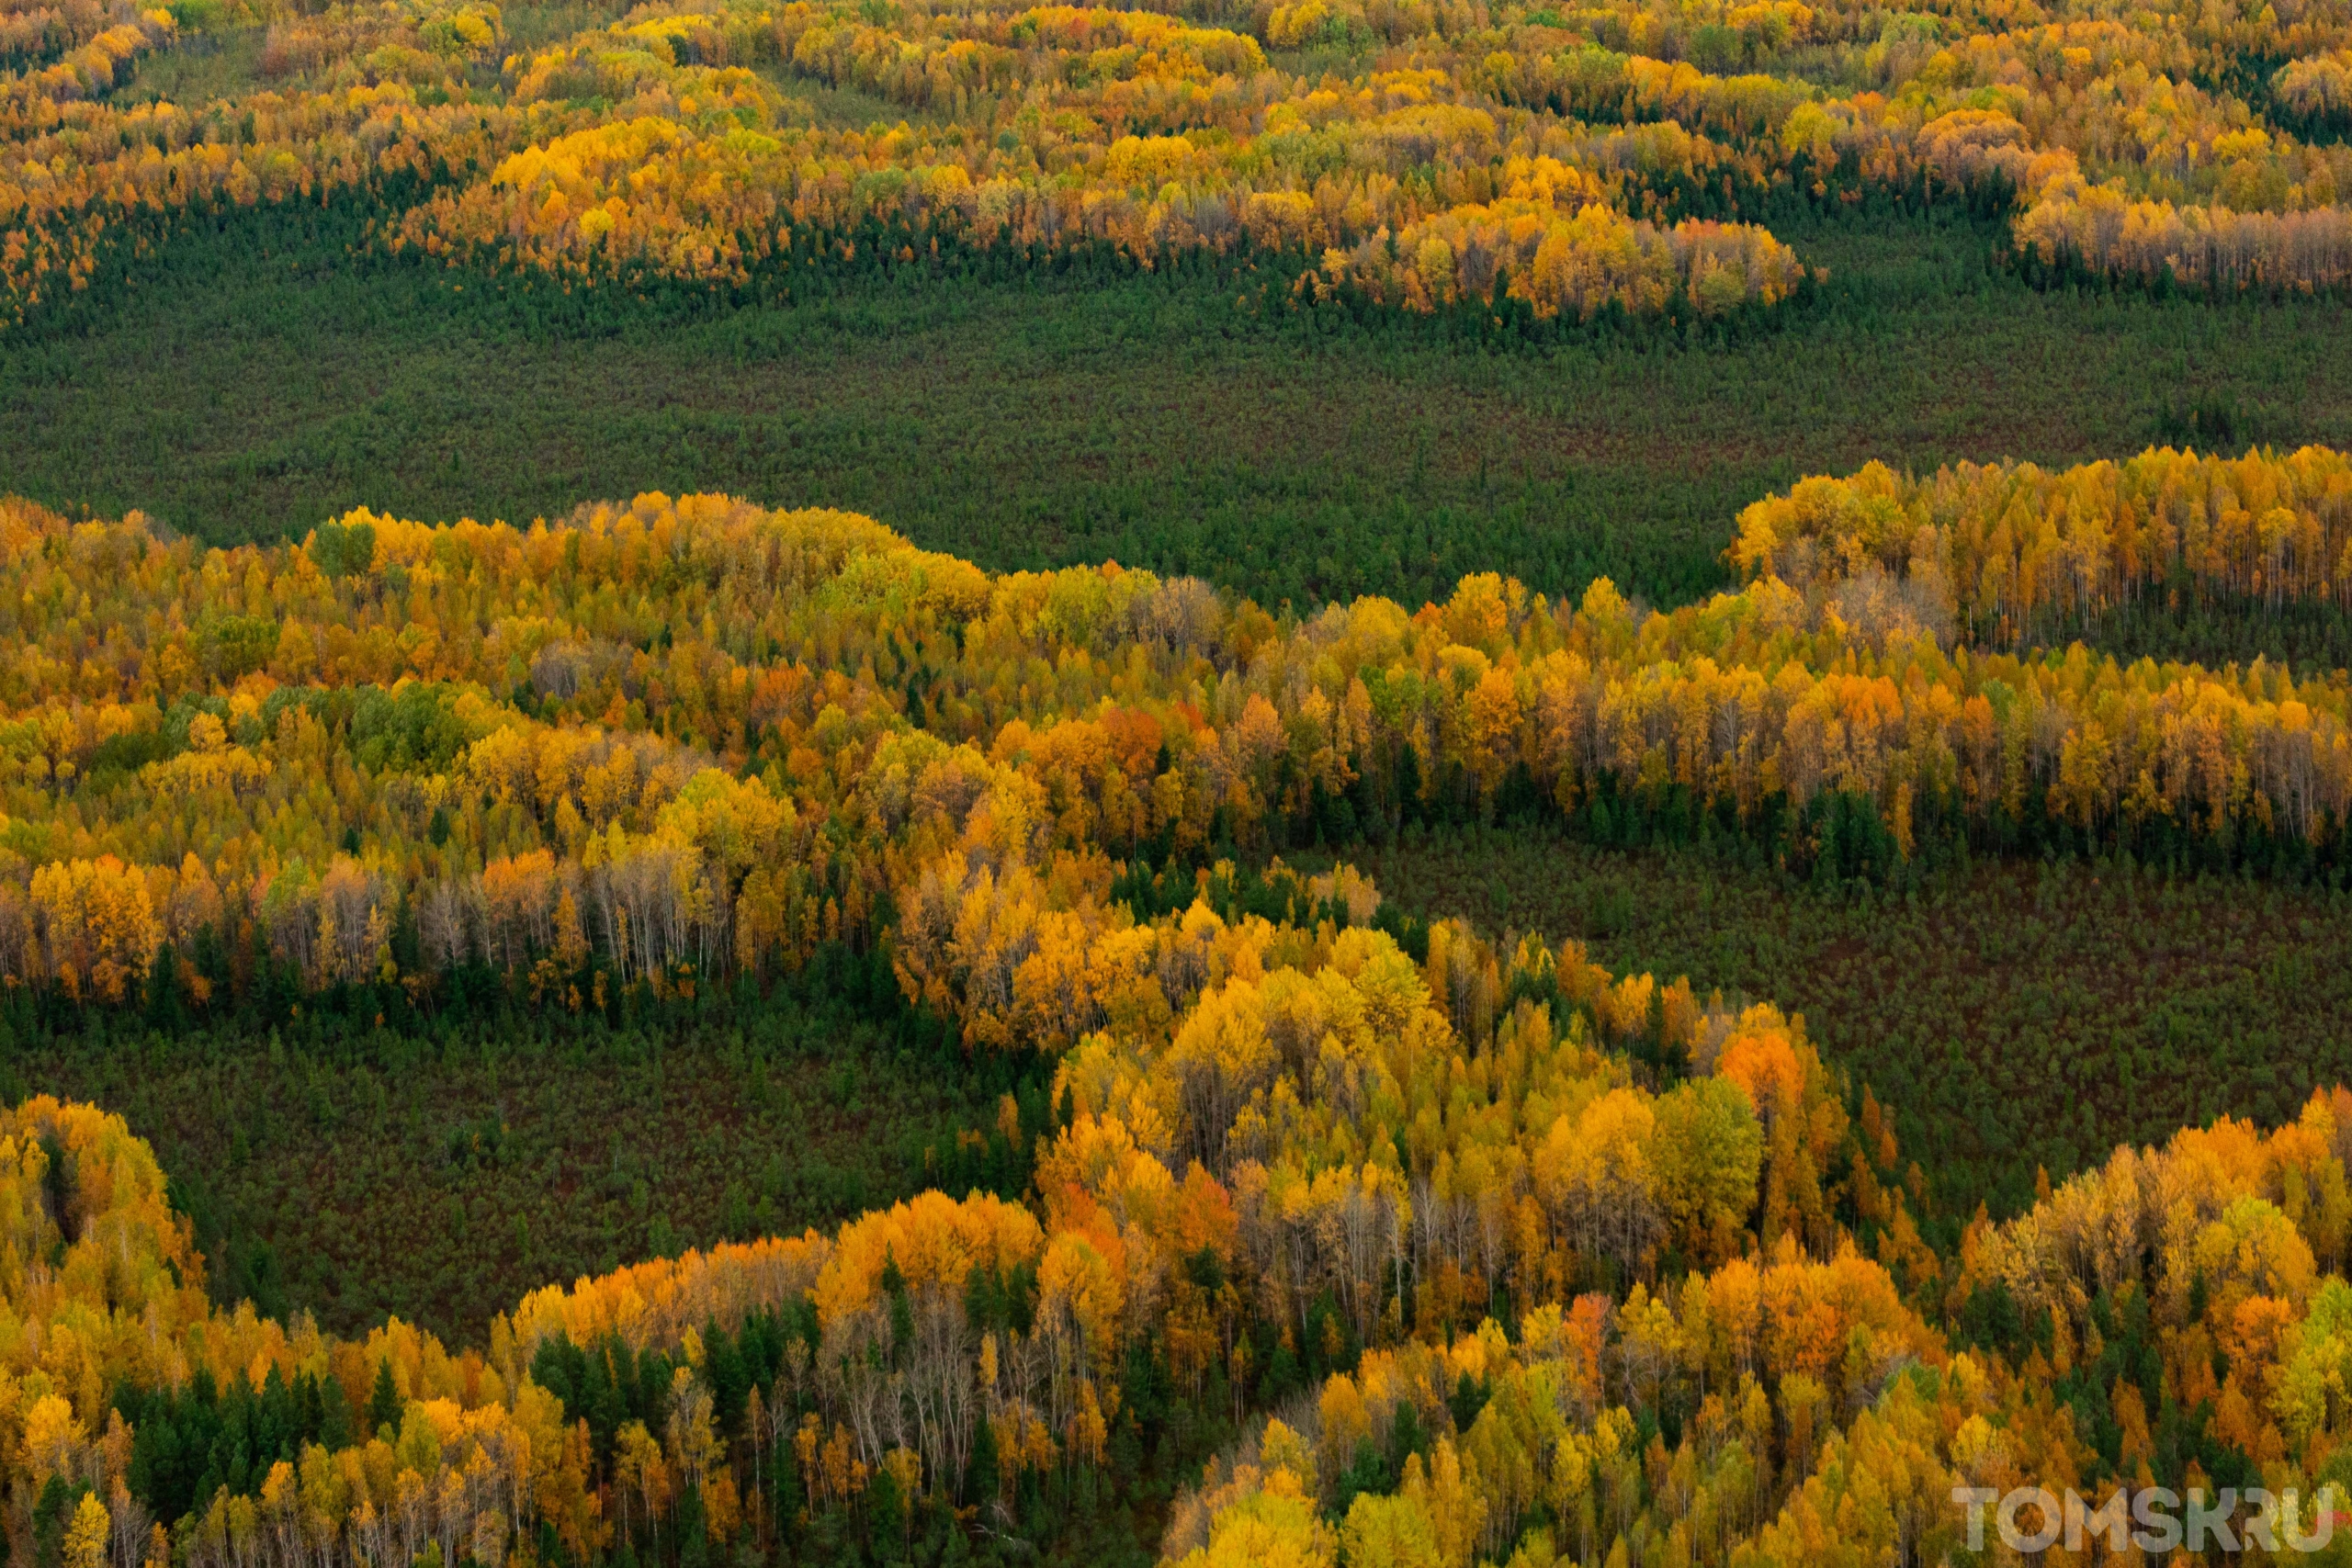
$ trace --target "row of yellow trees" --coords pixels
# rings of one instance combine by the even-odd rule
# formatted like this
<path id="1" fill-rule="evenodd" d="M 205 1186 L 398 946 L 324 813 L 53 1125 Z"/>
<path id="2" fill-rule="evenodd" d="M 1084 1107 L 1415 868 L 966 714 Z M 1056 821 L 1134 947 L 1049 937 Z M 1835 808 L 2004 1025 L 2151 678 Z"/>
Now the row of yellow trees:
<path id="1" fill-rule="evenodd" d="M 1678 297 L 1710 313 L 1788 296 L 1804 268 L 1753 220 L 1778 200 L 1858 201 L 1872 187 L 1933 198 L 1996 182 L 2018 194 L 2019 246 L 2103 268 L 2231 288 L 2335 288 L 2352 267 L 2341 202 L 2352 168 L 2340 143 L 2305 141 L 2211 81 L 2213 62 L 2249 52 L 2281 60 L 2273 100 L 2302 118 L 2328 115 L 2352 32 L 2325 6 L 2256 17 L 2021 7 L 1959 22 L 1781 2 L 1712 15 L 1614 5 L 1576 11 L 1313 4 L 1198 21 L 1101 7 L 898 8 L 886 19 L 847 4 L 656 6 L 534 51 L 509 52 L 495 8 L 461 0 L 408 0 L 274 18 L 253 90 L 209 104 L 154 102 L 123 90 L 141 54 L 179 39 L 170 12 L 122 21 L 55 59 L 37 52 L 0 84 L 0 284 L 11 314 L 88 283 L 109 245 L 140 249 L 174 213 L 256 202 L 429 200 L 380 214 L 383 243 L 418 253 L 593 281 L 639 270 L 701 284 L 782 283 L 808 265 L 935 245 L 1111 246 L 1147 265 L 1185 251 L 1276 248 L 1318 259 L 1295 280 L 1305 293 L 1350 286 L 1404 309 L 1513 297 L 1538 317 L 1651 312 Z M 794 90 L 802 82 L 877 96 L 921 122 L 838 130 Z M 1350 74 L 1286 69 L 1285 48 L 1347 48 Z"/>
<path id="2" fill-rule="evenodd" d="M 2233 606 L 2352 608 L 2352 466 L 2331 449 L 2310 447 L 2282 457 L 2251 451 L 2241 460 L 2163 448 L 2124 461 L 2046 470 L 2030 464 L 1959 465 L 1921 479 L 1872 464 L 1849 479 L 1815 478 L 1744 510 L 1731 559 L 1748 577 L 1773 577 L 1802 589 L 1864 595 L 1894 592 L 1945 637 L 2007 647 L 2048 643 L 2135 605 L 2212 602 Z"/>
<path id="3" fill-rule="evenodd" d="M 1991 842 L 2040 823 L 2103 842 L 2268 841 L 2324 858 L 2337 852 L 2352 802 L 2352 715 L 2340 680 L 2267 663 L 2221 670 L 2005 648 L 2176 589 L 2340 604 L 2347 471 L 2337 455 L 2218 460 L 2165 453 L 2052 475 L 2024 468 L 1808 481 L 1748 511 L 1735 555 L 1756 581 L 1676 612 L 1640 615 L 1601 581 L 1572 605 L 1485 575 L 1417 612 L 1371 598 L 1285 623 L 1191 581 L 1111 568 L 992 576 L 842 513 L 774 513 L 720 498 L 646 496 L 553 525 L 427 526 L 356 513 L 299 545 L 201 551 L 131 521 L 74 524 L 17 502 L 0 511 L 0 616 L 15 654 L 0 679 L 0 975 L 78 997 L 125 998 L 170 942 L 188 993 L 205 998 L 189 953 L 211 941 L 239 972 L 266 952 L 311 986 L 400 981 L 428 1002 L 441 974 L 468 964 L 664 984 L 682 971 L 768 978 L 830 942 L 874 942 L 876 910 L 894 908 L 945 945 L 971 907 L 1001 908 L 997 942 L 1017 967 L 1046 916 L 1115 923 L 1122 862 L 1203 863 L 1227 845 L 1261 850 L 1298 829 L 1371 833 L 1445 810 L 1657 808 L 1675 799 L 1802 858 L 1814 803 L 1841 795 L 1877 816 L 1899 857 L 1955 833 Z"/>

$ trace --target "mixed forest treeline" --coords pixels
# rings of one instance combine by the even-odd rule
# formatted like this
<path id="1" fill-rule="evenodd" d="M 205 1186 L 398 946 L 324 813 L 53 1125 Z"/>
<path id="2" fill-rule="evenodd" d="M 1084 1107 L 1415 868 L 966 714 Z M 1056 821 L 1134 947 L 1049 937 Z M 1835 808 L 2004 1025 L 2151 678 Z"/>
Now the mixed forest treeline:
<path id="1" fill-rule="evenodd" d="M 2247 1540 L 2311 1537 L 2313 1488 L 2342 1481 L 2347 1092 L 2324 1091 L 2275 1132 L 2224 1119 L 2074 1179 L 2010 1224 L 1971 1223 L 1956 1258 L 1926 1247 L 1913 1216 L 1926 1189 L 1866 1091 L 1856 1110 L 1792 1018 L 1599 969 L 1575 945 L 1491 947 L 1452 921 L 1427 930 L 1424 959 L 1354 919 L 1371 892 L 1342 873 L 1314 926 L 1191 909 L 1153 927 L 1159 962 L 1122 980 L 1105 1026 L 1062 1051 L 1026 1201 L 933 1191 L 823 1233 L 728 1245 L 533 1292 L 459 1348 L 396 1321 L 353 1340 L 215 1305 L 153 1156 L 116 1116 L 40 1097 L 10 1111 L 0 1154 L 7 1240 L 0 1395 L 10 1550 L 61 1565 L 993 1561 L 1109 1550 L 1138 1501 L 1163 1500 L 1162 1561 L 1185 1564 L 1758 1563 L 1937 1558 L 1962 1540 L 1954 1486 L 2268 1485 L 2293 1512 L 2222 1507 Z M 1089 940 L 1122 974 L 1128 935 Z"/>
<path id="2" fill-rule="evenodd" d="M 1534 322 L 1769 308 L 1808 282 L 1806 266 L 1762 226 L 1798 209 L 1965 204 L 2015 214 L 2012 249 L 2038 272 L 2289 294 L 2340 289 L 2352 276 L 2344 107 L 2348 24 L 2324 6 L 2109 17 L 2096 6 L 1984 6 L 1929 17 L 1854 6 L 1526 7 L 1343 0 L 1162 13 L 1125 9 L 650 4 L 584 32 L 460 0 L 305 10 L 246 0 L 123 14 L 13 5 L 0 97 L 0 289 L 10 315 L 110 275 L 119 286 L 181 219 L 262 202 L 363 201 L 375 215 L 369 246 L 585 288 L 686 286 L 787 298 L 808 268 L 1115 255 L 1146 267 L 1196 254 L 1258 259 L 1279 298 L 1376 308 L 1513 311 Z M 141 61 L 235 28 L 267 29 L 250 90 L 186 104 L 139 91 Z M 906 117 L 854 130 L 822 122 L 812 95 L 847 89 Z"/>
<path id="3" fill-rule="evenodd" d="M 427 526 L 356 513 L 295 545 L 202 550 L 132 519 L 77 523 L 19 502 L 0 509 L 0 620 L 17 655 L 0 674 L 0 974 L 29 997 L 196 1007 L 260 997 L 281 1017 L 307 993 L 350 988 L 430 1013 L 463 973 L 503 974 L 574 1009 L 613 1007 L 632 987 L 767 987 L 827 947 L 896 964 L 914 994 L 993 998 L 965 1018 L 973 1039 L 1079 977 L 1073 954 L 1097 935 L 1144 924 L 1188 905 L 1212 862 L 1390 836 L 1410 822 L 1556 813 L 1604 840 L 1627 830 L 1748 840 L 1803 874 L 1899 875 L 1915 860 L 2043 844 L 2340 877 L 2352 792 L 2351 697 L 2339 672 L 2126 662 L 2086 649 L 2007 651 L 2011 615 L 2088 612 L 2148 581 L 2337 602 L 2348 478 L 2339 456 L 2227 460 L 2162 454 L 2069 474 L 1951 473 L 1906 491 L 1882 473 L 1806 485 L 1749 512 L 1737 552 L 1760 577 L 1702 604 L 1643 615 L 1602 580 L 1571 606 L 1488 575 L 1416 612 L 1377 598 L 1282 618 L 1189 581 L 1109 567 L 993 576 L 842 513 L 771 513 L 721 498 L 646 496 L 554 524 Z M 1102 1006 L 1072 999 L 1059 1039 L 1097 1027 Z M 2113 540 L 2121 566 L 2086 560 L 2084 540 Z"/>
<path id="4" fill-rule="evenodd" d="M 1814 478 L 1744 510 L 1731 559 L 1746 574 L 1849 595 L 1890 594 L 1909 604 L 1939 637 L 2007 648 L 2055 645 L 2145 606 L 2174 614 L 2210 607 L 2277 616 L 2300 611 L 2334 622 L 2352 606 L 2352 470 L 2339 454 L 2322 448 L 2231 461 L 2164 448 L 2123 461 L 2047 470 L 2031 464 L 1958 465 L 1923 479 L 1872 463 L 1849 479 Z"/>

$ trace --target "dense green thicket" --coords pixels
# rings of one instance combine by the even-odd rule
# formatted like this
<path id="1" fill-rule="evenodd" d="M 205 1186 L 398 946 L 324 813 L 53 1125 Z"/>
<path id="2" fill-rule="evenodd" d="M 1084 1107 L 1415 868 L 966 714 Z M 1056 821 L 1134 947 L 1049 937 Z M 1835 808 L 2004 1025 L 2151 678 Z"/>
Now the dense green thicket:
<path id="1" fill-rule="evenodd" d="M 2211 601 L 2199 605 L 2185 592 L 2180 608 L 2148 603 L 2115 607 L 2093 624 L 2070 626 L 2066 635 L 2126 660 L 2146 656 L 2158 661 L 2249 666 L 2257 658 L 2286 663 L 2295 671 L 2342 671 L 2352 664 L 2352 616 L 2330 604 L 2290 604 L 2277 605 Z"/>
<path id="2" fill-rule="evenodd" d="M 518 281 L 364 258 L 356 211 L 283 211 L 235 216 L 171 242 L 163 257 L 0 340 L 0 489 L 106 513 L 136 507 L 212 541 L 295 533 L 361 502 L 410 516 L 532 516 L 645 488 L 733 491 L 767 503 L 850 506 L 994 569 L 1104 559 L 1204 575 L 1273 605 L 1375 591 L 1418 604 L 1471 570 L 1499 570 L 1556 594 L 1605 573 L 1651 602 L 1680 602 L 1726 581 L 1721 545 L 1740 505 L 1805 473 L 2013 455 L 2050 462 L 2120 454 L 2162 438 L 2352 444 L 2352 378 L 2342 304 L 2206 303 L 2134 290 L 2033 289 L 1994 262 L 1998 229 L 1960 214 L 1792 225 L 1787 237 L 1831 276 L 1809 304 L 1788 307 L 1732 341 L 1656 326 L 1522 344 L 1472 321 L 1291 310 L 1283 278 L 1202 263 L 1155 275 L 989 265 L 958 279 L 919 267 L 825 277 L 788 306 L 723 307 L 692 292 L 590 306 Z"/>
<path id="3" fill-rule="evenodd" d="M 1028 1184 L 1026 1135 L 1017 1150 L 999 1128 L 999 1096 L 1012 1094 L 1025 1134 L 1046 1128 L 1048 1071 L 1031 1059 L 967 1056 L 933 1019 L 900 1008 L 885 969 L 877 987 L 864 964 L 830 957 L 767 1000 L 654 1001 L 641 993 L 610 1018 L 503 996 L 486 974 L 479 996 L 401 1029 L 330 1001 L 274 1028 L 241 1006 L 207 1029 L 62 1007 L 44 1019 L 19 996 L 1 1022 L 0 1097 L 46 1092 L 107 1104 L 168 1163 L 175 1203 L 193 1217 L 220 1300 L 253 1299 L 266 1314 L 307 1310 L 335 1333 L 354 1333 L 393 1314 L 456 1342 L 478 1343 L 491 1317 L 531 1289 L 698 1245 L 823 1227 L 933 1186 L 1019 1195 Z"/>

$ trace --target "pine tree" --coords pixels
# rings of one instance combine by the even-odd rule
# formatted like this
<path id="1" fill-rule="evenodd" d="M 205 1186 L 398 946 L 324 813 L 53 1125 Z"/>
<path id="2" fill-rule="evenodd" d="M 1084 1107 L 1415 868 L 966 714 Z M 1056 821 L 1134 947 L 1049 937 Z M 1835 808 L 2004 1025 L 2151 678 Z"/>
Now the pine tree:
<path id="1" fill-rule="evenodd" d="M 380 1357 L 376 1378 L 367 1409 L 368 1429 L 380 1436 L 385 1435 L 388 1428 L 392 1435 L 397 1435 L 403 1410 L 388 1357 Z"/>

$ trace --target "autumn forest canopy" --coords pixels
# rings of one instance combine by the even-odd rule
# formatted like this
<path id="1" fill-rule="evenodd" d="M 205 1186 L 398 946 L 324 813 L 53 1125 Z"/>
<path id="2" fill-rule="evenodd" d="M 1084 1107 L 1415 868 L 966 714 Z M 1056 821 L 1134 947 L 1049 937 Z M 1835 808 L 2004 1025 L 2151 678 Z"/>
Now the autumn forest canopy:
<path id="1" fill-rule="evenodd" d="M 118 1113 L 36 1094 L 9 1114 L 6 1311 L 8 1527 L 38 1559 L 82 1562 L 940 1561 L 1087 1551 L 1191 1562 L 1812 1562 L 1822 1550 L 1930 1562 L 1960 1540 L 1951 1485 L 2132 1481 L 2312 1488 L 2335 1477 L 2352 1097 L 2316 1062 L 2283 1062 L 2207 1123 L 2062 1171 L 2002 1215 L 1905 1149 L 1869 1051 L 1830 1056 L 1773 1000 L 1598 963 L 1587 942 L 1427 917 L 1394 901 L 1344 854 L 1467 829 L 1668 846 L 1868 898 L 1949 896 L 1978 862 L 2053 856 L 2165 886 L 2225 874 L 2313 898 L 2340 942 L 2352 802 L 2352 699 L 2340 671 L 2164 662 L 2041 642 L 2160 600 L 2337 611 L 2352 541 L 2352 464 L 2312 448 L 2226 460 L 2171 451 L 2056 473 L 2018 465 L 1811 480 L 1747 509 L 1727 554 L 1746 584 L 1674 611 L 1641 611 L 1604 579 L 1559 602 L 1488 573 L 1416 610 L 1376 597 L 1278 615 L 1192 579 L 1109 566 L 994 575 L 853 514 L 651 494 L 526 528 L 348 513 L 292 544 L 209 550 L 137 517 L 76 522 L 20 501 L 0 510 L 8 639 L 0 948 L 11 1081 L 255 1040 L 331 1145 L 385 1111 L 382 1080 L 505 1054 L 519 1078 L 712 1033 L 758 1081 L 862 1017 L 899 1041 L 897 1069 L 993 1075 L 1003 1089 L 922 1152 L 907 1196 L 814 1229 L 742 1196 L 701 1236 L 626 1230 L 605 1271 L 519 1292 L 446 1337 L 393 1314 L 332 1329 L 252 1270 L 217 1289 L 187 1201 Z M 512 1139 L 502 1116 L 450 1140 L 461 1181 L 492 1181 Z"/>
<path id="2" fill-rule="evenodd" d="M 1118 561 L 1300 609 L 1372 592 L 1414 606 L 1487 570 L 1573 598 L 1596 576 L 1667 608 L 1731 585 L 1723 536 L 1738 509 L 1807 475 L 2017 459 L 2057 468 L 2158 447 L 2352 446 L 2344 233 L 2346 21 L 2328 4 L 2177 7 L 1356 5 L 1085 10 L 909 6 L 344 5 L 217 0 L 160 9 L 9 0 L 0 42 L 0 408 L 12 432 L 0 487 L 83 516 L 142 512 L 209 545 L 296 536 L 359 505 L 419 518 L 552 516 L 650 489 L 863 512 L 922 544 L 1003 571 Z M 2324 620 L 2212 611 L 2184 635 L 2140 616 L 2132 649 L 2222 661 L 2348 657 Z"/>
<path id="3" fill-rule="evenodd" d="M 2195 1494 L 2230 1537 L 2167 1561 L 2307 1561 L 2352 1491 L 2352 11 L 2340 0 L 1937 0 L 1916 11 L 1837 0 L 1179 0 L 1098 8 L 931 0 L 0 0 L 0 1568 L 707 1568 L 1038 1562 L 1130 1568 L 1747 1568 L 2028 1561 L 1971 1539 L 1954 1488 Z M 2093 1529 L 2040 1561 L 2165 1558 Z"/>
<path id="4" fill-rule="evenodd" d="M 0 295 L 17 315 L 137 264 L 190 220 L 264 205 L 361 203 L 374 211 L 366 243 L 560 288 L 707 286 L 787 299 L 815 271 L 869 261 L 956 271 L 1083 257 L 1178 267 L 1195 258 L 1253 258 L 1278 307 L 1486 313 L 1521 324 L 1770 311 L 1816 278 L 1769 224 L 1806 209 L 1948 203 L 2006 214 L 2018 265 L 2215 293 L 2328 294 L 2352 279 L 2344 145 L 2352 26 L 2325 4 L 2113 15 L 2025 5 L 1910 14 L 1861 6 L 1556 9 L 1317 0 L 1258 10 L 652 5 L 566 33 L 585 16 L 426 1 L 277 14 L 263 0 L 144 11 L 17 4 L 9 13 L 0 211 L 10 224 Z M 234 22 L 264 25 L 254 92 L 203 101 L 137 85 L 144 59 L 218 37 Z M 823 123 L 826 92 L 854 92 L 904 118 L 854 130 Z"/>

